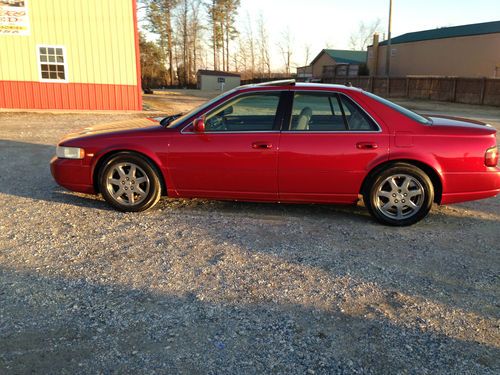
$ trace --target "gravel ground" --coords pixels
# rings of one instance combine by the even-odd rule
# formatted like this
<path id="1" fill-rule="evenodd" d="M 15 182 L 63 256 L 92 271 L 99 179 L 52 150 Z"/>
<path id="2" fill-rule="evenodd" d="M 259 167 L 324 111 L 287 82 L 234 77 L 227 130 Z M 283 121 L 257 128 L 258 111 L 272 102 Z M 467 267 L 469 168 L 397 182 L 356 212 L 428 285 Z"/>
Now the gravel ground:
<path id="1" fill-rule="evenodd" d="M 154 373 L 174 374 L 498 374 L 500 370 L 500 304 L 499 299 L 500 197 L 448 207 L 435 207 L 427 220 L 408 228 L 390 228 L 375 224 L 363 208 L 319 205 L 287 205 L 163 199 L 156 208 L 144 214 L 125 214 L 110 210 L 100 198 L 65 191 L 53 182 L 47 165 L 58 139 L 70 130 L 91 124 L 144 115 L 0 113 L 0 310 L 0 374 Z"/>

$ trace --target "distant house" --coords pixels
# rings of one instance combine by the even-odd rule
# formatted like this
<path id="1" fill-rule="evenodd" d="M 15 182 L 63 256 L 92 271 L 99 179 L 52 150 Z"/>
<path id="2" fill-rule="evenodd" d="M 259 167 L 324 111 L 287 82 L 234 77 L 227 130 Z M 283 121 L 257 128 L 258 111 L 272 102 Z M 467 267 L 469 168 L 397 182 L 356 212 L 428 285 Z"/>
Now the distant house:
<path id="1" fill-rule="evenodd" d="M 367 52 L 365 51 L 338 50 L 330 49 L 323 49 L 310 64 L 311 68 L 312 80 L 323 80 L 338 76 L 358 76 L 360 65 L 366 64 Z"/>
<path id="2" fill-rule="evenodd" d="M 221 71 L 205 70 L 198 70 L 197 75 L 197 88 L 204 91 L 226 91 L 234 88 L 240 86 L 241 78 L 240 74 L 225 72 Z"/>
<path id="3" fill-rule="evenodd" d="M 447 27 L 404 34 L 391 39 L 390 62 L 390 76 L 428 75 L 474 77 L 495 77 L 500 78 L 500 21 Z M 386 75 L 387 41 L 378 43 L 378 36 L 374 36 L 374 44 L 368 47 L 368 57 L 367 64 L 371 75 Z"/>
<path id="4" fill-rule="evenodd" d="M 297 67 L 297 75 L 296 77 L 298 81 L 305 82 L 310 82 L 312 79 L 312 67 L 311 65 L 307 65 L 309 66 Z"/>

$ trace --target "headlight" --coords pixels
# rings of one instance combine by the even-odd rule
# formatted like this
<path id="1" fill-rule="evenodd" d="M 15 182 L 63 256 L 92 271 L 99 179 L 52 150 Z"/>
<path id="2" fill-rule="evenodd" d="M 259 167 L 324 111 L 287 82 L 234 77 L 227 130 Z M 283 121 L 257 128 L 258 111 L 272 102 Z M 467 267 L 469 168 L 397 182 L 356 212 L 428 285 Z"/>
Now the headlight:
<path id="1" fill-rule="evenodd" d="M 84 149 L 80 148 L 72 147 L 57 146 L 56 150 L 56 154 L 58 158 L 73 159 L 83 159 L 85 155 Z"/>

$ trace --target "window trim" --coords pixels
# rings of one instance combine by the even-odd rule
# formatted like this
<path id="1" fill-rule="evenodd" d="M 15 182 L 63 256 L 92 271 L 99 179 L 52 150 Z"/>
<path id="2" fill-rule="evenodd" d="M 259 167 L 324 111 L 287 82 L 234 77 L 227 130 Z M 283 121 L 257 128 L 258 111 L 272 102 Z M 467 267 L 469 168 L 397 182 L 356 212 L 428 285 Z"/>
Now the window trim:
<path id="1" fill-rule="evenodd" d="M 201 134 L 238 134 L 261 133 L 280 133 L 285 116 L 287 111 L 288 99 L 286 96 L 287 91 L 282 89 L 277 89 L 275 90 L 262 90 L 248 91 L 235 95 L 203 113 L 196 114 L 192 120 L 186 123 L 186 125 L 182 127 L 180 133 L 189 135 L 196 134 L 200 134 L 193 131 L 188 131 L 187 129 L 192 126 L 195 119 L 206 116 L 216 111 L 228 103 L 228 102 L 244 96 L 259 94 L 279 93 L 279 100 L 274 122 L 273 129 L 269 130 L 237 131 L 206 131 Z"/>
<path id="2" fill-rule="evenodd" d="M 66 46 L 61 45 L 36 44 L 36 53 L 38 68 L 39 82 L 50 83 L 69 83 L 69 76 L 67 59 Z M 50 64 L 61 65 L 64 67 L 64 71 L 65 79 L 58 79 L 42 78 L 42 69 L 41 67 L 42 63 L 40 60 L 40 48 L 58 48 L 62 49 L 63 55 L 63 63 L 51 63 L 47 62 L 43 64 Z"/>
<path id="3" fill-rule="evenodd" d="M 292 90 L 293 94 L 289 107 L 288 114 L 287 122 L 281 131 L 290 134 L 347 134 L 345 133 L 353 134 L 376 133 L 382 133 L 382 128 L 376 120 L 360 105 L 353 99 L 348 95 L 342 92 L 336 91 L 314 90 Z M 317 130 L 313 131 L 309 130 L 291 130 L 291 125 L 293 106 L 293 101 L 296 93 L 310 93 L 330 95 L 335 95 L 340 103 L 340 97 L 341 95 L 345 97 L 349 100 L 367 116 L 371 119 L 376 126 L 378 130 L 345 130 L 333 131 Z M 344 112 L 343 107 L 341 104 L 341 111 Z M 344 117 L 344 123 L 346 124 L 345 119 Z M 343 113 L 343 117 L 345 116 Z"/>

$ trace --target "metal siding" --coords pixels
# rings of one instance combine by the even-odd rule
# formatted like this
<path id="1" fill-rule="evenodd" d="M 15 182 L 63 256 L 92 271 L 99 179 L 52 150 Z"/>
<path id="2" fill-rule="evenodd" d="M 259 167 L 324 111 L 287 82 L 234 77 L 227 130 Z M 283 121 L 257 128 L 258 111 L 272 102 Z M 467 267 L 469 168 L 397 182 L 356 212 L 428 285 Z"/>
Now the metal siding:
<path id="1" fill-rule="evenodd" d="M 0 36 L 0 104 L 0 108 L 108 109 L 142 109 L 141 98 L 136 19 L 136 0 L 29 0 L 30 32 L 30 36 Z M 40 83 L 39 70 L 37 59 L 37 48 L 39 44 L 64 46 L 66 50 L 67 72 L 68 83 L 54 82 Z"/>

